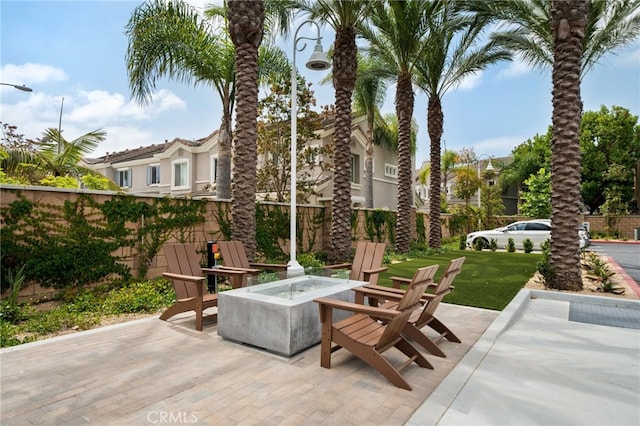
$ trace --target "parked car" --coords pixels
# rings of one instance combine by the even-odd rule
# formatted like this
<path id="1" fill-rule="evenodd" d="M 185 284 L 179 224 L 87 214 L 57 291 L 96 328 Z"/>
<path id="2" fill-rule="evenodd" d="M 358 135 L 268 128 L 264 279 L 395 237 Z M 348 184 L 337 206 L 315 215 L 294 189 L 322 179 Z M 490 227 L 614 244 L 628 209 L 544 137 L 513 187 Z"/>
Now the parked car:
<path id="1" fill-rule="evenodd" d="M 509 238 L 513 239 L 516 249 L 523 249 L 523 240 L 528 239 L 532 241 L 535 250 L 540 250 L 543 242 L 551 238 L 551 221 L 548 219 L 540 219 L 538 220 L 531 220 L 514 222 L 505 227 L 501 227 L 491 230 L 486 230 L 474 232 L 467 235 L 466 244 L 469 248 L 473 248 L 476 241 L 480 241 L 484 248 L 488 248 L 491 239 L 495 239 L 499 248 L 507 248 Z"/>

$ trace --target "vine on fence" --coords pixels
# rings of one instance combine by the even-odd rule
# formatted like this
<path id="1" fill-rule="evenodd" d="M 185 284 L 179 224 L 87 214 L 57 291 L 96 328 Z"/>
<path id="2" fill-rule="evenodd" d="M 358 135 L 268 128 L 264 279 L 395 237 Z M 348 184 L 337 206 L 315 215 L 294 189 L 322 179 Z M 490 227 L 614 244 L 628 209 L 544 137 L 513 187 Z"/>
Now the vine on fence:
<path id="1" fill-rule="evenodd" d="M 27 199 L 18 192 L 16 200 L 1 211 L 3 227 L 2 244 L 2 275 L 6 276 L 7 270 L 25 265 L 25 276 L 27 281 L 34 280 L 45 286 L 60 288 L 71 286 L 80 287 L 85 284 L 99 280 L 111 274 L 117 274 L 125 278 L 131 274 L 129 268 L 121 262 L 122 258 L 112 255 L 118 248 L 126 245 L 126 231 L 119 224 L 109 220 L 102 215 L 97 204 L 90 196 L 80 195 L 75 202 L 66 201 L 63 206 L 34 202 Z"/>
<path id="2" fill-rule="evenodd" d="M 194 225 L 204 222 L 205 202 L 197 200 L 161 198 L 150 203 L 136 201 L 135 197 L 119 195 L 100 204 L 90 194 L 80 194 L 75 201 L 65 201 L 62 206 L 29 201 L 18 192 L 16 201 L 0 211 L 3 225 L 2 276 L 10 269 L 26 265 L 26 278 L 54 288 L 77 287 L 98 281 L 114 273 L 127 280 L 131 274 L 130 268 L 122 262 L 123 258 L 113 253 L 120 253 L 122 248 L 132 248 L 139 261 L 138 275 L 144 277 L 152 260 L 167 240 L 174 235 L 180 240 L 185 240 Z"/>

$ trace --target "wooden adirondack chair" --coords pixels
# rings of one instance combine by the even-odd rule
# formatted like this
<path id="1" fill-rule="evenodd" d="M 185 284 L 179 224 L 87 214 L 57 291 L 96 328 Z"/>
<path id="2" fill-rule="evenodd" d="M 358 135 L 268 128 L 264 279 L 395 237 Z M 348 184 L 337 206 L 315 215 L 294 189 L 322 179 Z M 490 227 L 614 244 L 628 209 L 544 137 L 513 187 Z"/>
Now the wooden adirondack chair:
<path id="1" fill-rule="evenodd" d="M 353 280 L 366 281 L 373 285 L 377 284 L 380 273 L 385 271 L 389 268 L 382 266 L 385 249 L 385 243 L 366 242 L 362 241 L 357 243 L 355 255 L 352 263 L 345 263 L 325 266 L 325 269 L 350 269 L 349 279 Z"/>
<path id="2" fill-rule="evenodd" d="M 446 357 L 445 353 L 436 345 L 443 337 L 452 342 L 461 343 L 460 339 L 443 323 L 434 315 L 442 299 L 455 288 L 451 284 L 459 273 L 466 258 L 462 257 L 451 260 L 440 281 L 436 284 L 431 293 L 424 294 L 421 299 L 424 304 L 421 308 L 414 311 L 409 318 L 403 334 L 410 337 L 435 356 Z M 387 301 L 380 306 L 393 309 L 401 299 L 405 291 L 400 288 L 401 284 L 405 284 L 410 280 L 394 277 L 392 280 L 394 288 L 367 285 L 354 289 L 356 293 L 355 301 L 363 304 L 366 295 L 375 306 L 377 301 Z M 432 340 L 420 330 L 427 325 L 439 333 L 438 337 Z"/>
<path id="3" fill-rule="evenodd" d="M 247 282 L 247 276 L 258 275 L 262 270 L 281 271 L 287 271 L 287 264 L 269 264 L 265 263 L 249 262 L 244 246 L 241 241 L 217 241 L 223 263 L 224 264 L 219 267 L 224 269 L 245 271 L 246 275 L 243 279 L 243 286 L 246 286 Z"/>
<path id="4" fill-rule="evenodd" d="M 390 309 L 346 302 L 328 298 L 320 298 L 314 299 L 319 305 L 322 326 L 321 345 L 321 367 L 331 368 L 331 354 L 341 348 L 346 349 L 378 371 L 396 386 L 411 391 L 411 387 L 401 374 L 401 371 L 414 362 L 421 367 L 433 369 L 432 365 L 401 335 L 410 314 L 420 306 L 420 298 L 433 278 L 437 265 L 418 269 L 403 296 L 394 309 Z M 408 360 L 396 367 L 382 354 L 393 346 L 407 356 Z M 332 324 L 333 309 L 339 309 L 355 312 L 352 316 Z M 385 322 L 378 321 L 381 317 Z"/>
<path id="5" fill-rule="evenodd" d="M 176 294 L 176 302 L 160 316 L 160 320 L 167 320 L 176 314 L 195 310 L 196 316 L 195 327 L 198 331 L 202 331 L 204 310 L 216 306 L 218 301 L 218 295 L 207 293 L 205 286 L 205 277 L 202 273 L 226 276 L 230 279 L 234 288 L 241 286 L 246 273 L 241 271 L 226 271 L 217 269 L 201 268 L 199 263 L 200 259 L 194 244 L 186 243 L 173 243 L 163 245 L 168 267 L 168 272 L 163 273 L 163 276 L 171 280 Z M 209 316 L 216 318 L 217 313 Z"/>

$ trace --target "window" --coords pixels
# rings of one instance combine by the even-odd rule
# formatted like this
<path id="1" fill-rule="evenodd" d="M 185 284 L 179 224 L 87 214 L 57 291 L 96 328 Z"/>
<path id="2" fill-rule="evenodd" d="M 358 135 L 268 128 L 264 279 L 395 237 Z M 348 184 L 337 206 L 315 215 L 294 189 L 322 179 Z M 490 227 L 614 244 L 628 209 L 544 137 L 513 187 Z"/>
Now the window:
<path id="1" fill-rule="evenodd" d="M 117 169 L 116 171 L 115 180 L 117 185 L 122 188 L 127 188 L 131 187 L 131 171 L 130 167 L 125 169 Z"/>
<path id="2" fill-rule="evenodd" d="M 385 163 L 385 176 L 388 177 L 397 178 L 397 166 L 391 164 Z"/>
<path id="3" fill-rule="evenodd" d="M 177 160 L 173 162 L 172 179 L 172 189 L 189 189 L 189 165 L 188 160 L 184 159 L 185 160 Z"/>
<path id="4" fill-rule="evenodd" d="M 530 222 L 526 224 L 526 230 L 533 231 L 551 231 L 551 226 L 543 223 L 534 222 Z"/>
<path id="5" fill-rule="evenodd" d="M 317 145 L 312 145 L 307 148 L 306 153 L 306 160 L 308 164 L 319 164 L 319 155 L 320 147 Z"/>
<path id="6" fill-rule="evenodd" d="M 211 183 L 213 183 L 217 182 L 218 157 L 211 157 L 211 175 L 210 173 L 211 179 Z"/>
<path id="7" fill-rule="evenodd" d="M 351 158 L 351 182 L 356 184 L 360 183 L 360 157 L 361 156 L 353 154 Z"/>
<path id="8" fill-rule="evenodd" d="M 160 184 L 160 165 L 158 164 L 152 164 L 147 167 L 147 185 L 155 185 Z"/>

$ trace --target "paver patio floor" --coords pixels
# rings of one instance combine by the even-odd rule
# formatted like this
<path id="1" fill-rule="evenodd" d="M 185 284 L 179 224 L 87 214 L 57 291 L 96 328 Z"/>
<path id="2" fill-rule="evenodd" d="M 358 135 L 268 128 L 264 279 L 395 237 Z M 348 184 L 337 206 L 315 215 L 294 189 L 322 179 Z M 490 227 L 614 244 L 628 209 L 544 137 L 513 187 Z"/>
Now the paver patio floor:
<path id="1" fill-rule="evenodd" d="M 194 315 L 188 315 L 166 322 L 153 318 L 145 319 L 0 350 L 1 375 L 0 422 L 3 426 L 37 424 L 79 425 L 84 424 L 106 425 L 183 424 L 212 425 L 307 425 L 324 424 L 347 425 L 403 425 L 477 340 L 498 315 L 496 311 L 441 304 L 437 316 L 455 331 L 464 343 L 460 344 L 444 341 L 440 344 L 448 358 L 426 356 L 436 369 L 422 369 L 414 364 L 402 372 L 414 389 L 410 392 L 397 388 L 377 372 L 344 349 L 333 354 L 331 370 L 319 366 L 320 347 L 315 346 L 291 358 L 283 358 L 249 347 L 226 341 L 218 337 L 215 324 L 206 324 L 203 332 L 194 331 Z"/>

